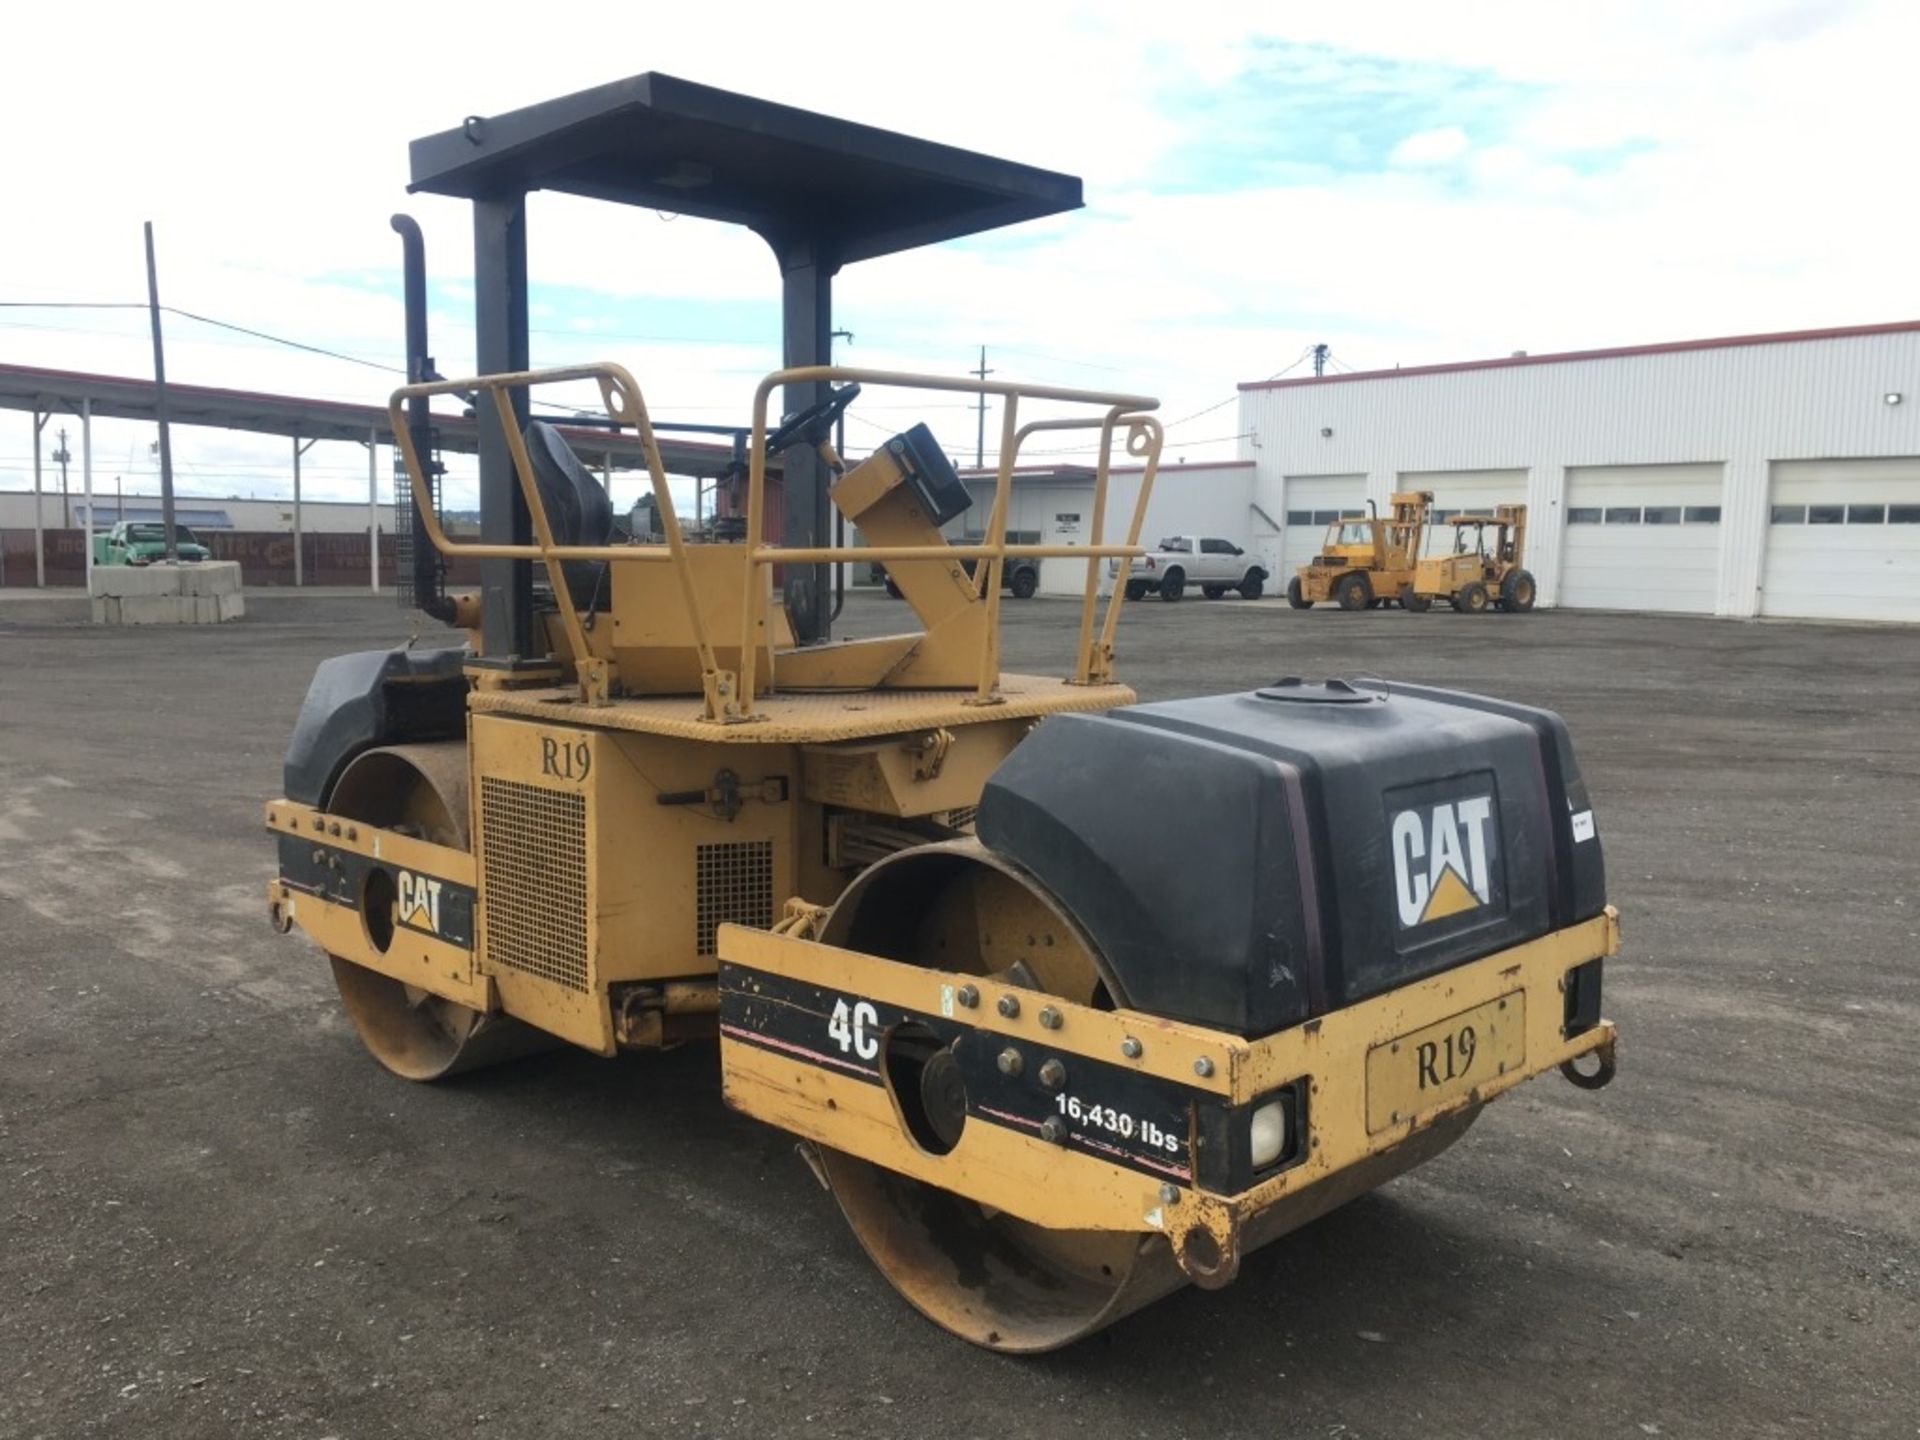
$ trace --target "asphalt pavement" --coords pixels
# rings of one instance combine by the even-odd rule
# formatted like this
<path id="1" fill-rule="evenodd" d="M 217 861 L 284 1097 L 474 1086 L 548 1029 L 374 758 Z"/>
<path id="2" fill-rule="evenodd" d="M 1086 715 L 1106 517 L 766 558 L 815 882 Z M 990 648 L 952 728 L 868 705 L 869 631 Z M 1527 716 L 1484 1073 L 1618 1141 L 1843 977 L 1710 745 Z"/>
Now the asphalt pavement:
<path id="1" fill-rule="evenodd" d="M 409 622 L 384 599 L 277 600 L 239 624 L 164 631 L 0 623 L 0 1437 L 688 1435 L 1026 1437 L 1870 1437 L 1920 1433 L 1920 630 L 1591 615 L 1308 614 L 1230 600 L 1130 606 L 1118 666 L 1147 698 L 1247 688 L 1284 675 L 1378 675 L 1475 689 L 1560 710 L 1592 787 L 1626 951 L 1607 971 L 1607 1011 L 1622 1027 L 1620 1079 L 1592 1095 L 1549 1076 L 1490 1107 L 1470 1136 L 1436 1162 L 1251 1257 L 1230 1289 L 1182 1292 L 1066 1353 L 1020 1361 L 975 1351 L 920 1320 L 873 1270 L 785 1137 L 722 1108 L 711 1048 L 617 1060 L 559 1053 L 430 1088 L 395 1081 L 362 1054 L 311 946 L 268 929 L 264 887 L 274 862 L 259 803 L 277 793 L 283 744 L 315 663 L 331 654 L 405 639 Z M 1078 611 L 1064 602 L 1006 602 L 1009 668 L 1064 667 Z M 846 627 L 877 634 L 905 612 L 860 595 Z"/>

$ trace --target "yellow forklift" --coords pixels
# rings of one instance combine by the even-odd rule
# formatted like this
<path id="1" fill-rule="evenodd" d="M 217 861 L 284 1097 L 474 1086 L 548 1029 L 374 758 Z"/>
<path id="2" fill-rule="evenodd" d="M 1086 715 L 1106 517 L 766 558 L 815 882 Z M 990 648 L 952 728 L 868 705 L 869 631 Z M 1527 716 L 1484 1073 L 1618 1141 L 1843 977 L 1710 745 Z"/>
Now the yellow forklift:
<path id="1" fill-rule="evenodd" d="M 1457 612 L 1477 614 L 1495 608 L 1508 613 L 1528 613 L 1534 608 L 1537 592 L 1536 579 L 1523 566 L 1526 525 L 1525 504 L 1499 504 L 1492 513 L 1462 513 L 1447 518 L 1453 539 L 1449 552 L 1420 559 L 1408 592 L 1401 597 L 1404 608 L 1417 612 L 1427 611 L 1435 599 L 1446 599 Z"/>
<path id="2" fill-rule="evenodd" d="M 1113 671 L 1123 591 L 1099 605 L 1099 567 L 1134 554 L 1163 436 L 1148 397 L 827 366 L 831 276 L 843 264 L 1078 206 L 1078 180 L 656 75 L 645 75 L 416 141 L 413 188 L 473 201 L 480 376 L 440 380 L 425 350 L 424 259 L 409 236 L 409 383 L 390 404 L 416 513 L 411 599 L 468 641 L 340 656 L 318 669 L 265 820 L 280 852 L 269 916 L 320 946 L 365 1048 L 398 1076 L 432 1081 L 560 1042 L 603 1055 L 715 1040 L 715 1079 L 730 1106 L 789 1132 L 870 1255 L 908 1302 L 962 1338 L 1000 1351 L 1046 1351 L 1088 1334 L 1182 1284 L 1225 1285 L 1251 1250 L 1447 1149 L 1506 1090 L 1554 1068 L 1590 1088 L 1613 1076 L 1614 1029 L 1600 1014 L 1601 967 L 1619 941 L 1586 790 L 1561 721 L 1540 709 L 1413 685 L 1286 678 L 1237 694 L 1141 705 Z M 529 369 L 525 195 L 540 188 L 739 223 L 768 238 L 783 273 L 786 365 L 759 383 L 727 525 L 684 530 L 640 384 L 617 364 Z M 941 539 L 969 495 L 925 425 L 911 426 L 856 460 L 833 446 L 833 420 L 874 387 L 995 395 L 1003 408 L 996 488 L 976 544 Z M 594 383 L 611 426 L 644 455 L 663 537 L 614 544 L 605 490 L 528 401 L 541 384 Z M 1010 477 L 1030 437 L 1085 434 L 1099 447 L 1088 546 L 1010 545 Z M 1003 673 L 997 626 L 1004 568 L 1019 557 L 1081 560 L 1088 574 L 1054 674 Z M 482 419 L 481 538 L 453 543 L 436 512 L 431 397 L 463 395 Z M 919 622 L 907 634 L 833 638 L 826 566 L 883 561 Z M 1106 511 L 1115 450 L 1146 471 L 1130 514 Z M 480 562 L 478 594 L 444 594 L 444 560 L 464 552 Z M 865 543 L 831 543 L 830 507 Z M 786 518 L 767 535 L 775 464 Z"/>
<path id="3" fill-rule="evenodd" d="M 1330 525 L 1320 552 L 1289 581 L 1286 598 L 1294 609 L 1304 609 L 1331 599 L 1343 610 L 1355 611 L 1406 600 L 1411 593 L 1433 498 L 1431 492 L 1398 492 L 1390 497 L 1391 515 L 1387 519 L 1374 515 L 1338 519 Z"/>

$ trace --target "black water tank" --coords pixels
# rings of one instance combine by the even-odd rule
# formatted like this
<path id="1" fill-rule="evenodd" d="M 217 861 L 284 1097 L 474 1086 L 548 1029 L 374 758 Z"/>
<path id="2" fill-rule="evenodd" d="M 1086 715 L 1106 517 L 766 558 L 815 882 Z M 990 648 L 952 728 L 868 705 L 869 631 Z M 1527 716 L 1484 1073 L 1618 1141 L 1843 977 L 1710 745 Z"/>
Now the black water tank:
<path id="1" fill-rule="evenodd" d="M 1606 902 L 1600 842 L 1563 722 L 1554 713 L 1462 693 L 1374 681 L 1284 682 L 1250 693 L 1133 706 L 1099 715 L 1051 717 L 990 778 L 977 811 L 980 840 L 1033 873 L 1086 927 L 1137 1009 L 1253 1035 L 1264 1034 L 1598 914 Z"/>

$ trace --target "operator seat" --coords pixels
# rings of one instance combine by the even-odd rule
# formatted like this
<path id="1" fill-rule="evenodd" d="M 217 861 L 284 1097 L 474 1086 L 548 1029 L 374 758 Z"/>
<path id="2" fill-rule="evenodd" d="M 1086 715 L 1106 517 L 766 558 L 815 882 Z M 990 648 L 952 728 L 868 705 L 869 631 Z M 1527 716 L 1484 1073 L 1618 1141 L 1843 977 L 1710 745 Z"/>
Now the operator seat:
<path id="1" fill-rule="evenodd" d="M 600 546 L 610 543 L 613 530 L 613 508 L 604 486 L 580 461 L 554 426 L 535 419 L 526 426 L 524 437 L 534 476 L 556 544 Z M 608 562 L 574 560 L 561 562 L 571 602 L 576 610 L 609 610 L 612 594 L 605 575 Z"/>

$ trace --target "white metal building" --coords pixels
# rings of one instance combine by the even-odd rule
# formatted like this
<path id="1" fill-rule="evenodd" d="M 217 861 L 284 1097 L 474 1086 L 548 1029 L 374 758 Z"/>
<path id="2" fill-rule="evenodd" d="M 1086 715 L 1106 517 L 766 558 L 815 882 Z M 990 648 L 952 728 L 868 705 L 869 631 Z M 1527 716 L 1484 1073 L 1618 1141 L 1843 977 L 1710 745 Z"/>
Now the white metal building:
<path id="1" fill-rule="evenodd" d="M 1253 505 L 1280 520 L 1282 561 L 1288 572 L 1313 554 L 1329 520 L 1405 489 L 1431 489 L 1440 512 L 1480 508 L 1505 500 L 1529 505 L 1528 566 L 1538 579 L 1542 604 L 1722 615 L 1920 621 L 1920 321 L 1842 329 L 1750 336 L 1253 383 L 1241 386 L 1242 454 L 1256 466 Z"/>

